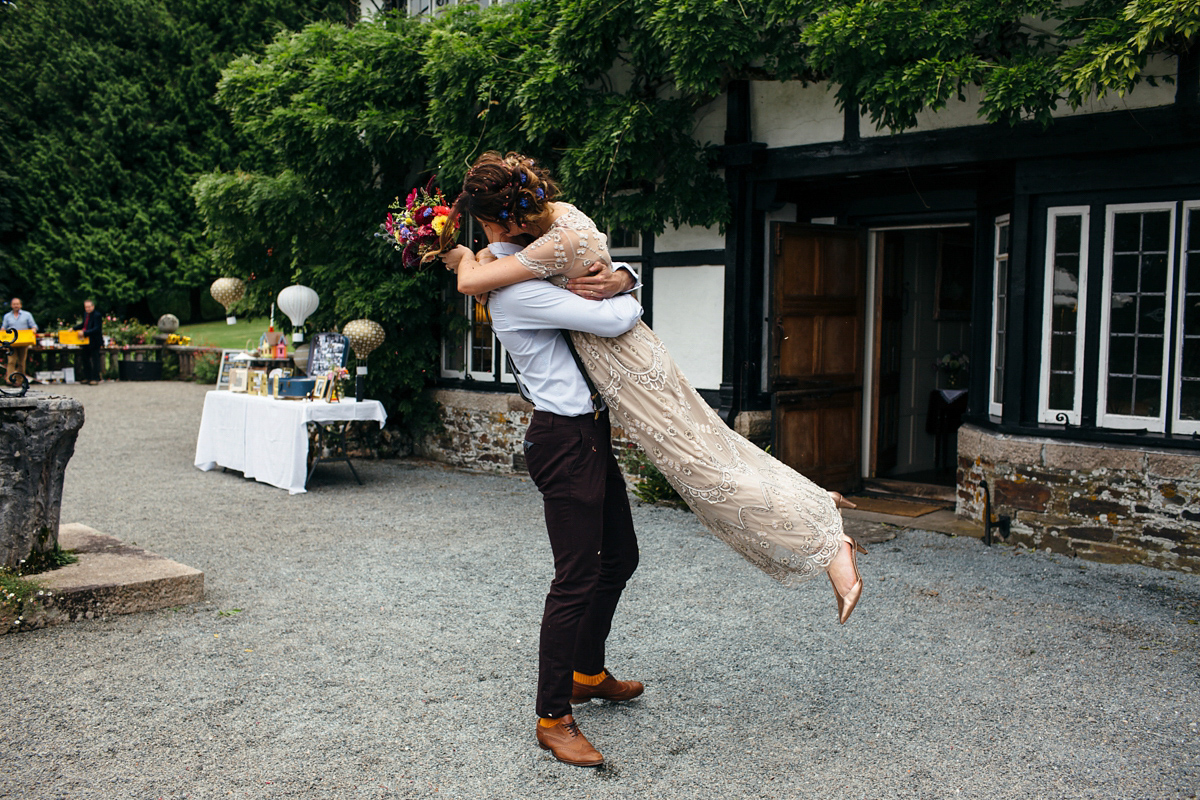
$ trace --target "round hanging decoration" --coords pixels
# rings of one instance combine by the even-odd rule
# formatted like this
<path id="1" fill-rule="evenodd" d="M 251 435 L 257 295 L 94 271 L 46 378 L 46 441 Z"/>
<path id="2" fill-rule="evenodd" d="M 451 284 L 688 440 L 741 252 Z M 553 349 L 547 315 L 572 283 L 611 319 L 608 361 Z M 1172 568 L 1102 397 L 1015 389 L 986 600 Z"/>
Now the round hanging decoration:
<path id="1" fill-rule="evenodd" d="M 290 320 L 293 326 L 293 343 L 303 342 L 303 327 L 306 320 L 317 308 L 319 304 L 319 295 L 309 287 L 297 284 L 289 286 L 282 290 L 277 297 L 277 301 L 279 308 Z"/>
<path id="2" fill-rule="evenodd" d="M 230 313 L 230 309 L 244 296 L 245 284 L 241 279 L 230 277 L 224 277 L 216 279 L 210 288 L 210 292 L 215 300 L 226 308 L 228 324 L 234 324 L 236 318 Z"/>
<path id="3" fill-rule="evenodd" d="M 364 359 L 384 341 L 385 335 L 384 329 L 377 323 L 368 319 L 358 319 L 346 323 L 342 332 L 347 338 L 358 359 Z"/>

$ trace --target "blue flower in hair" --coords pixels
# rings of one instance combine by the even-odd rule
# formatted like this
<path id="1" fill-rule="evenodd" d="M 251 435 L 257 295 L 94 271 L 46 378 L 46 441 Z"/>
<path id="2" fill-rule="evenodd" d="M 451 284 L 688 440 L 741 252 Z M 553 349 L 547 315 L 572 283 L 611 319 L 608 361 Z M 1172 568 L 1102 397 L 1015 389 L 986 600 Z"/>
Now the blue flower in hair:
<path id="1" fill-rule="evenodd" d="M 507 220 L 509 216 L 509 212 L 505 209 L 506 210 L 501 210 L 498 216 L 500 220 Z"/>
<path id="2" fill-rule="evenodd" d="M 521 184 L 525 184 L 527 181 L 527 174 L 523 171 L 519 173 L 519 180 Z"/>
<path id="3" fill-rule="evenodd" d="M 536 195 L 539 200 L 544 199 L 545 193 L 543 189 L 540 187 L 535 190 Z"/>
<path id="4" fill-rule="evenodd" d="M 524 209 L 527 209 L 529 206 L 529 197 L 522 197 L 519 202 L 519 206 Z"/>

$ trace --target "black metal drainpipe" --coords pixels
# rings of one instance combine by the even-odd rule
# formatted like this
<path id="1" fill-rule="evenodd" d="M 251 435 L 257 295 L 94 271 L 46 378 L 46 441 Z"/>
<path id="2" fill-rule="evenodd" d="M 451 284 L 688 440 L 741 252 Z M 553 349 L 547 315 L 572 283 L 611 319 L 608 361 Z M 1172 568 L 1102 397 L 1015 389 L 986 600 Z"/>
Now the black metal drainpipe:
<path id="1" fill-rule="evenodd" d="M 990 547 L 993 542 L 992 533 L 993 527 L 999 530 L 1003 539 L 1007 540 L 1010 534 L 1011 519 L 1009 515 L 1002 515 L 998 516 L 994 525 L 992 521 L 990 491 L 987 481 L 982 479 L 979 484 L 984 492 L 984 499 L 983 518 L 985 531 L 983 540 L 985 545 Z"/>

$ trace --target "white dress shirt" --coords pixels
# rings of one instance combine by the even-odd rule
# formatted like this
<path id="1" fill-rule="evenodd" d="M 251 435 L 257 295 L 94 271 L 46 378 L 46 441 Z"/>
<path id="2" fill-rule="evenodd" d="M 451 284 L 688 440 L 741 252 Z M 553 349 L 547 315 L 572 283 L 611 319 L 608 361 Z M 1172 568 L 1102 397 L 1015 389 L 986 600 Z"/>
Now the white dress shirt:
<path id="1" fill-rule="evenodd" d="M 488 303 L 493 330 L 510 355 L 519 373 L 517 380 L 521 382 L 536 409 L 564 416 L 579 416 L 593 413 L 590 391 L 562 335 L 561 330 L 573 330 L 609 337 L 620 335 L 634 326 L 642 315 L 642 307 L 629 293 L 601 301 L 585 299 L 543 280 L 529 280 L 492 291 Z M 516 245 L 497 243 L 488 246 L 497 257 L 510 255 L 522 249 Z"/>

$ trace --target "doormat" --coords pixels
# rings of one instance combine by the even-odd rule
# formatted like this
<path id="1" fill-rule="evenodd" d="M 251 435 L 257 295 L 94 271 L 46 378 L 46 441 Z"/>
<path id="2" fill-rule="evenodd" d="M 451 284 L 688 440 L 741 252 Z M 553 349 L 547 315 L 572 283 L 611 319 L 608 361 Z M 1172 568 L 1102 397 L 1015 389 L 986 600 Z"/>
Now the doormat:
<path id="1" fill-rule="evenodd" d="M 857 510 L 885 514 L 909 517 L 919 517 L 947 507 L 943 504 L 920 503 L 903 500 L 874 497 L 850 497 L 849 500 L 857 505 Z"/>

